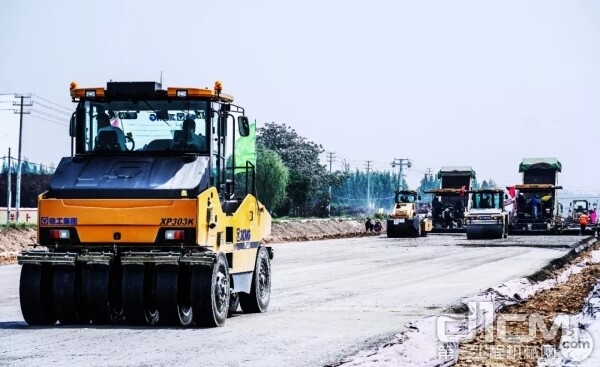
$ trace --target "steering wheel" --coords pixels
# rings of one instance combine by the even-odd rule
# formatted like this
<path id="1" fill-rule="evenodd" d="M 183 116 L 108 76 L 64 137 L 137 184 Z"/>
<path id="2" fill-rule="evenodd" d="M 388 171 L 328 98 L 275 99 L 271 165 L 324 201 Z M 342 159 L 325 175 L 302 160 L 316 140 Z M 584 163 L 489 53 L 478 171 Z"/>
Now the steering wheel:
<path id="1" fill-rule="evenodd" d="M 128 135 L 125 136 L 126 141 L 126 147 L 129 151 L 133 151 L 135 147 L 135 143 L 132 137 Z M 131 147 L 130 149 L 127 145 L 128 144 L 131 143 Z"/>

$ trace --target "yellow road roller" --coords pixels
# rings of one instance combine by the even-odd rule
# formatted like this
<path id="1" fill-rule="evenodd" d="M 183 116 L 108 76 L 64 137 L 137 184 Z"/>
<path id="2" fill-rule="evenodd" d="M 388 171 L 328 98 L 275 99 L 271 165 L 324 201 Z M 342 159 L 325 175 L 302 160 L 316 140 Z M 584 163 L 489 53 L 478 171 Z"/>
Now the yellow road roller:
<path id="1" fill-rule="evenodd" d="M 36 248 L 21 253 L 20 301 L 23 317 L 29 325 L 76 324 L 112 324 L 196 326 L 213 327 L 222 326 L 231 312 L 263 313 L 267 310 L 270 298 L 272 249 L 260 241 L 271 232 L 271 216 L 257 198 L 254 161 L 236 153 L 236 145 L 253 138 L 244 108 L 233 103 L 233 97 L 222 92 L 222 84 L 216 81 L 214 88 L 172 87 L 164 88 L 157 82 L 108 82 L 106 87 L 82 88 L 71 82 L 70 94 L 76 107 L 70 121 L 71 156 L 62 158 L 51 179 L 48 189 L 38 197 L 39 216 Z"/>

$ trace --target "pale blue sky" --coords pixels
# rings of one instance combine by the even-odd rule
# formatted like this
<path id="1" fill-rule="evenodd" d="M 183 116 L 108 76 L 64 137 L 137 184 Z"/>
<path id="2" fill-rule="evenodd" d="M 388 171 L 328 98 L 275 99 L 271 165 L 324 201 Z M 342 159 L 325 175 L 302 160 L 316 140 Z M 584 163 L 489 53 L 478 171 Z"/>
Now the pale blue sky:
<path id="1" fill-rule="evenodd" d="M 107 80 L 158 80 L 161 69 L 165 86 L 211 86 L 216 79 L 222 80 L 225 88 L 261 124 L 269 120 L 286 124 L 362 169 L 365 160 L 374 160 L 376 169 L 387 169 L 393 157 L 414 159 L 415 166 L 407 179 L 414 188 L 427 166 L 436 171 L 442 165 L 473 165 L 480 180 L 493 176 L 501 185 L 519 182 L 518 164 L 524 156 L 557 156 L 564 165 L 561 184 L 576 189 L 600 188 L 600 176 L 591 165 L 600 152 L 600 2 L 588 1 L 271 1 L 19 1 L 0 0 L 0 93 L 31 92 L 69 108 L 68 84 L 74 80 L 81 86 L 104 86 Z M 56 162 L 71 150 L 66 127 L 29 116 L 25 119 L 23 155 L 36 162 Z M 10 111 L 0 111 L 0 157 L 10 146 L 17 149 L 15 127 L 19 122 Z M 38 106 L 39 111 L 62 115 Z M 5 95 L 0 101 L 12 100 Z"/>

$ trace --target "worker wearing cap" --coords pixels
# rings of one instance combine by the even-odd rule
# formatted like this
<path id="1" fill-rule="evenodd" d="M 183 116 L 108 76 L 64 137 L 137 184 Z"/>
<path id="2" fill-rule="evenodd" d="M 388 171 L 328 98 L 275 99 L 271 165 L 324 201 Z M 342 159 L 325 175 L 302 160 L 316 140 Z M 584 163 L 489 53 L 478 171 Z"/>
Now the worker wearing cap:
<path id="1" fill-rule="evenodd" d="M 548 217 L 552 215 L 551 212 L 553 211 L 551 198 L 552 200 L 552 195 L 548 194 L 541 198 L 542 212 L 542 217 Z"/>
<path id="2" fill-rule="evenodd" d="M 579 222 L 581 230 L 581 235 L 583 235 L 587 225 L 588 225 L 589 221 L 588 215 L 584 213 L 582 214 L 581 214 L 579 218 Z"/>

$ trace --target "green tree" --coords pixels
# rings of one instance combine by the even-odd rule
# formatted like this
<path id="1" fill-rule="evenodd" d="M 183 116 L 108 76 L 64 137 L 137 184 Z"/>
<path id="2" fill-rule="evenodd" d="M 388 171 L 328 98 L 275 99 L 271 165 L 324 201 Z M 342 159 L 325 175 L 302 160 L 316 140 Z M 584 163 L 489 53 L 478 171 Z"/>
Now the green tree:
<path id="1" fill-rule="evenodd" d="M 280 156 L 275 152 L 271 150 L 262 148 L 257 150 L 257 194 L 259 199 L 271 212 L 276 212 L 278 206 L 285 198 L 286 190 L 289 180 L 289 170 L 284 164 Z"/>
<path id="2" fill-rule="evenodd" d="M 330 181 L 325 167 L 320 160 L 320 156 L 324 151 L 322 146 L 301 136 L 293 129 L 285 124 L 268 123 L 262 128 L 257 130 L 257 146 L 271 150 L 278 154 L 289 171 L 289 179 L 287 188 L 288 198 L 287 203 L 282 203 L 281 212 L 285 214 L 297 215 L 301 216 L 314 214 L 321 215 L 328 199 L 327 192 Z"/>
<path id="3" fill-rule="evenodd" d="M 427 194 L 424 192 L 431 190 L 438 189 L 441 184 L 440 180 L 436 178 L 432 175 L 425 174 L 420 183 L 420 185 L 417 190 L 420 195 L 422 200 L 427 202 L 433 200 L 433 194 Z"/>
<path id="4" fill-rule="evenodd" d="M 357 170 L 353 172 L 346 172 L 339 178 L 341 181 L 338 186 L 334 186 L 333 193 L 332 213 L 335 215 L 368 215 L 372 214 L 372 210 L 380 208 L 388 209 L 393 205 L 394 191 L 397 187 L 398 183 L 398 177 L 397 173 L 386 171 L 374 171 L 370 172 L 368 177 L 366 172 Z M 408 188 L 405 179 L 402 187 Z M 367 195 L 367 187 L 370 186 L 370 191 Z"/>

